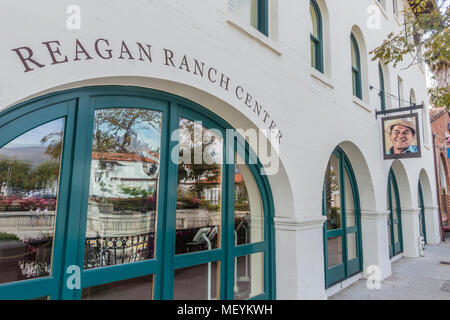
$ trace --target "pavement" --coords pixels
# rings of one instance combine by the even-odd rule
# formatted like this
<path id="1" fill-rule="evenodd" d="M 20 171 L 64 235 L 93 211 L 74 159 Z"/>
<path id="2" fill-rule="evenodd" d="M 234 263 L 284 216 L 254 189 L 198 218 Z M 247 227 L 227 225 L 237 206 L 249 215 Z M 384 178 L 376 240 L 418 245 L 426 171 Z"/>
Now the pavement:
<path id="1" fill-rule="evenodd" d="M 392 263 L 392 276 L 380 282 L 380 289 L 368 289 L 366 279 L 362 279 L 329 298 L 329 300 L 450 300 L 450 265 L 442 264 L 441 260 L 450 263 L 450 235 L 447 231 L 447 236 L 446 241 L 436 245 L 425 245 L 425 257 L 411 258 L 404 257 Z"/>

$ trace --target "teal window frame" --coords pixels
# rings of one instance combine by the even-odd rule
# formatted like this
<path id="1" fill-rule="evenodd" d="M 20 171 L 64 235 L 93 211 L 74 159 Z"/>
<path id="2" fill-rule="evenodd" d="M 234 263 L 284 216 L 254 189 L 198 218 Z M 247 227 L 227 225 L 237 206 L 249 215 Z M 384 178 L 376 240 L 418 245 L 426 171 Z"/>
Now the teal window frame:
<path id="1" fill-rule="evenodd" d="M 359 194 L 356 180 L 353 169 L 349 160 L 344 151 L 339 146 L 332 152 L 339 160 L 339 172 L 341 173 L 339 177 L 341 212 L 341 229 L 327 230 L 327 223 L 325 222 L 323 228 L 324 250 L 324 263 L 325 287 L 328 288 L 335 284 L 344 280 L 362 271 L 363 267 L 362 242 L 361 233 L 361 216 Z M 342 236 L 342 251 L 343 255 L 342 259 L 343 263 L 332 267 L 328 269 L 328 239 L 333 238 L 338 236 Z M 355 226 L 347 227 L 346 222 L 345 192 L 349 192 L 345 186 L 345 174 L 347 174 L 350 182 L 354 205 L 355 219 Z M 357 258 L 349 261 L 348 262 L 347 255 L 348 248 L 347 243 L 347 234 L 356 233 L 356 248 Z M 326 181 L 324 181 L 322 197 L 322 212 L 323 216 L 327 217 L 326 206 Z"/>
<path id="2" fill-rule="evenodd" d="M 385 86 L 384 76 L 382 68 L 381 63 L 378 63 L 379 76 L 380 84 L 380 93 L 379 91 L 380 99 L 381 111 L 385 111 L 386 107 L 386 103 Z"/>
<path id="3" fill-rule="evenodd" d="M 323 30 L 322 17 L 319 6 L 315 0 L 310 0 L 310 4 L 313 8 L 317 18 L 317 22 L 318 38 L 311 33 L 310 36 L 311 44 L 314 48 L 315 52 L 315 61 L 311 61 L 312 67 L 322 73 L 324 72 L 323 63 Z"/>
<path id="4" fill-rule="evenodd" d="M 387 223 L 390 230 L 390 238 L 388 242 L 389 246 L 389 254 L 390 258 L 403 252 L 403 237 L 402 233 L 401 204 L 398 187 L 397 180 L 394 172 L 391 167 L 388 178 L 388 205 L 389 215 Z M 399 241 L 395 243 L 394 230 L 395 227 L 397 227 Z M 396 208 L 395 213 L 392 205 L 395 200 Z M 392 182 L 393 191 L 391 187 Z M 394 222 L 396 219 L 397 223 Z"/>
<path id="5" fill-rule="evenodd" d="M 221 261 L 220 299 L 230 300 L 234 298 L 234 265 L 236 257 L 264 252 L 264 292 L 249 299 L 262 300 L 276 298 L 275 275 L 274 205 L 269 181 L 257 156 L 243 138 L 238 135 L 227 141 L 226 129 L 233 129 L 228 123 L 207 109 L 187 99 L 161 91 L 136 87 L 110 86 L 99 86 L 74 89 L 46 95 L 17 105 L 0 112 L 0 147 L 22 134 L 40 125 L 61 117 L 65 118 L 65 135 L 60 178 L 58 208 L 54 244 L 54 252 L 51 277 L 13 282 L 0 285 L 0 299 L 29 299 L 47 296 L 51 299 L 77 300 L 81 298 L 81 289 L 105 284 L 155 274 L 153 299 L 173 299 L 174 273 L 176 269 L 200 265 L 210 262 Z M 158 203 L 155 258 L 148 260 L 87 270 L 83 270 L 88 199 L 92 152 L 92 140 L 95 110 L 125 107 L 161 111 L 163 118 L 162 122 L 159 189 L 166 192 L 158 192 Z M 178 164 L 169 161 L 171 149 L 177 148 L 177 141 L 170 141 L 171 132 L 179 128 L 180 117 L 201 121 L 206 128 L 215 128 L 222 132 L 224 151 L 238 152 L 248 165 L 260 192 L 264 219 L 264 241 L 236 246 L 234 242 L 234 180 L 235 164 L 223 164 L 221 219 L 222 235 L 220 248 L 207 251 L 175 255 L 176 205 Z M 81 288 L 72 290 L 65 285 L 72 274 L 64 272 L 72 264 L 81 268 Z"/>
<path id="6" fill-rule="evenodd" d="M 361 67 L 360 52 L 358 44 L 356 39 L 353 33 L 352 32 L 350 36 L 351 42 L 351 46 L 353 46 L 355 51 L 356 57 L 356 61 L 357 65 L 355 69 L 352 62 L 352 85 L 353 95 L 357 97 L 362 100 L 362 93 L 361 72 Z"/>

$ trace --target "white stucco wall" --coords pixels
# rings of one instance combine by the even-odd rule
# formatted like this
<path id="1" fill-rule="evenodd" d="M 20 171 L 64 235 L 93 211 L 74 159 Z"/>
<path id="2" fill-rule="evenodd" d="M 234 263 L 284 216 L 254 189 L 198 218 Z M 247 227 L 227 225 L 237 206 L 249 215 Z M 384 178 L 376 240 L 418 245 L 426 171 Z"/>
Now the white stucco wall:
<path id="1" fill-rule="evenodd" d="M 148 0 L 122 1 L 117 0 L 41 1 L 25 1 L 3 0 L 0 4 L 0 111 L 32 97 L 63 89 L 91 85 L 120 84 L 154 88 L 180 95 L 207 107 L 237 128 L 269 128 L 273 120 L 282 133 L 280 149 L 281 166 L 278 174 L 269 177 L 275 203 L 276 227 L 277 298 L 324 298 L 322 215 L 322 191 L 324 175 L 328 160 L 334 148 L 340 144 L 349 158 L 355 171 L 361 199 L 364 258 L 365 265 L 376 264 L 381 267 L 383 277 L 390 275 L 390 262 L 388 257 L 386 219 L 386 190 L 388 174 L 392 162 L 382 159 L 381 120 L 375 118 L 375 110 L 380 108 L 377 92 L 368 90 L 370 85 L 379 86 L 378 61 L 371 61 L 368 52 L 380 44 L 389 32 L 398 30 L 401 26 L 392 14 L 391 0 L 387 0 L 387 10 L 381 14 L 381 29 L 368 29 L 368 6 L 376 6 L 376 0 L 318 1 L 324 17 L 325 55 L 325 75 L 318 74 L 310 65 L 310 35 L 309 0 L 270 1 L 269 39 L 241 23 L 228 10 L 228 0 L 168 0 L 164 1 Z M 396 173 L 399 183 L 406 224 L 414 225 L 418 209 L 417 190 L 420 171 L 427 176 L 432 191 L 435 179 L 429 124 L 422 133 L 422 158 L 397 161 Z M 397 75 L 403 79 L 406 100 L 412 87 L 418 102 L 427 101 L 424 68 L 417 65 L 404 70 L 409 64 L 408 58 L 395 69 L 388 65 L 388 77 L 385 73 L 386 91 L 396 94 Z M 350 63 L 350 34 L 353 29 L 364 39 L 360 45 L 363 64 L 363 102 L 353 99 Z M 259 116 L 236 97 L 235 88 L 239 85 L 271 115 L 264 124 L 264 113 Z M 13 49 L 25 46 L 31 48 L 35 59 L 46 66 L 27 72 Z M 81 30 L 68 30 L 66 23 L 69 16 L 66 10 L 73 3 L 81 8 Z M 217 70 L 216 82 L 192 73 L 194 58 Z M 102 59 L 96 53 L 94 47 L 96 39 L 107 39 L 113 55 L 112 59 Z M 53 64 L 48 51 L 42 42 L 59 40 L 60 45 L 51 44 L 61 52 L 57 57 L 61 62 L 67 54 L 68 63 Z M 138 60 L 139 54 L 136 42 L 151 46 L 152 62 Z M 431 192 L 427 210 L 430 221 L 437 218 L 435 193 Z M 74 62 L 77 38 L 93 59 L 85 60 L 84 54 L 79 54 L 80 60 Z M 123 39 L 135 59 L 118 59 Z M 164 49 L 172 50 L 177 67 L 165 66 Z M 407 243 L 404 254 L 415 257 L 416 243 Z M 228 91 L 219 85 L 221 73 L 230 78 Z M 184 54 L 187 58 L 191 72 L 179 68 Z M 418 230 L 412 227 L 405 242 L 415 240 Z M 429 242 L 439 242 L 435 228 L 431 229 Z M 387 100 L 388 108 L 396 103 Z"/>

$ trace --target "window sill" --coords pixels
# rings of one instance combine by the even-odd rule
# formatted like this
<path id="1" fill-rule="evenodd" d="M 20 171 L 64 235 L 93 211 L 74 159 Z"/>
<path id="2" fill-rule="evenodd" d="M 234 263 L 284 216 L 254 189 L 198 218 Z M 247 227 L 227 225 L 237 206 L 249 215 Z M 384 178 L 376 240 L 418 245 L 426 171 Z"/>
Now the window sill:
<path id="1" fill-rule="evenodd" d="M 334 85 L 332 80 L 326 75 L 322 73 L 315 69 L 316 68 L 311 67 L 311 71 L 310 73 L 311 77 L 330 88 L 330 89 L 334 89 Z"/>
<path id="2" fill-rule="evenodd" d="M 230 13 L 227 16 L 227 23 L 228 23 L 242 32 L 248 36 L 252 38 L 278 55 L 281 56 L 282 52 L 278 44 L 273 41 L 269 38 L 250 25 L 248 25 L 241 21 L 241 20 Z"/>
<path id="3" fill-rule="evenodd" d="M 382 13 L 384 16 L 387 21 L 388 19 L 388 17 L 386 11 L 380 3 L 376 0 L 374 0 L 374 1 L 379 8 Z"/>
<path id="4" fill-rule="evenodd" d="M 354 96 L 353 97 L 353 103 L 359 107 L 360 107 L 366 111 L 371 113 L 372 111 L 370 107 L 370 106 L 360 99 Z"/>

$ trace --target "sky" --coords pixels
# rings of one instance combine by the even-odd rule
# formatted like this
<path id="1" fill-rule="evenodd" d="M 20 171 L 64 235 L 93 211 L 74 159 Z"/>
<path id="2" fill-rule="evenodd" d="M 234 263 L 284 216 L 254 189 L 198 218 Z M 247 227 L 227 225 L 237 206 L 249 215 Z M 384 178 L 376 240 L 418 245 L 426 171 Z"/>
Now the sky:
<path id="1" fill-rule="evenodd" d="M 59 132 L 63 131 L 64 127 L 64 118 L 59 119 L 55 120 L 35 128 L 18 137 L 3 147 L 5 148 L 32 147 L 43 146 L 41 139 L 47 135 L 54 132 Z"/>

